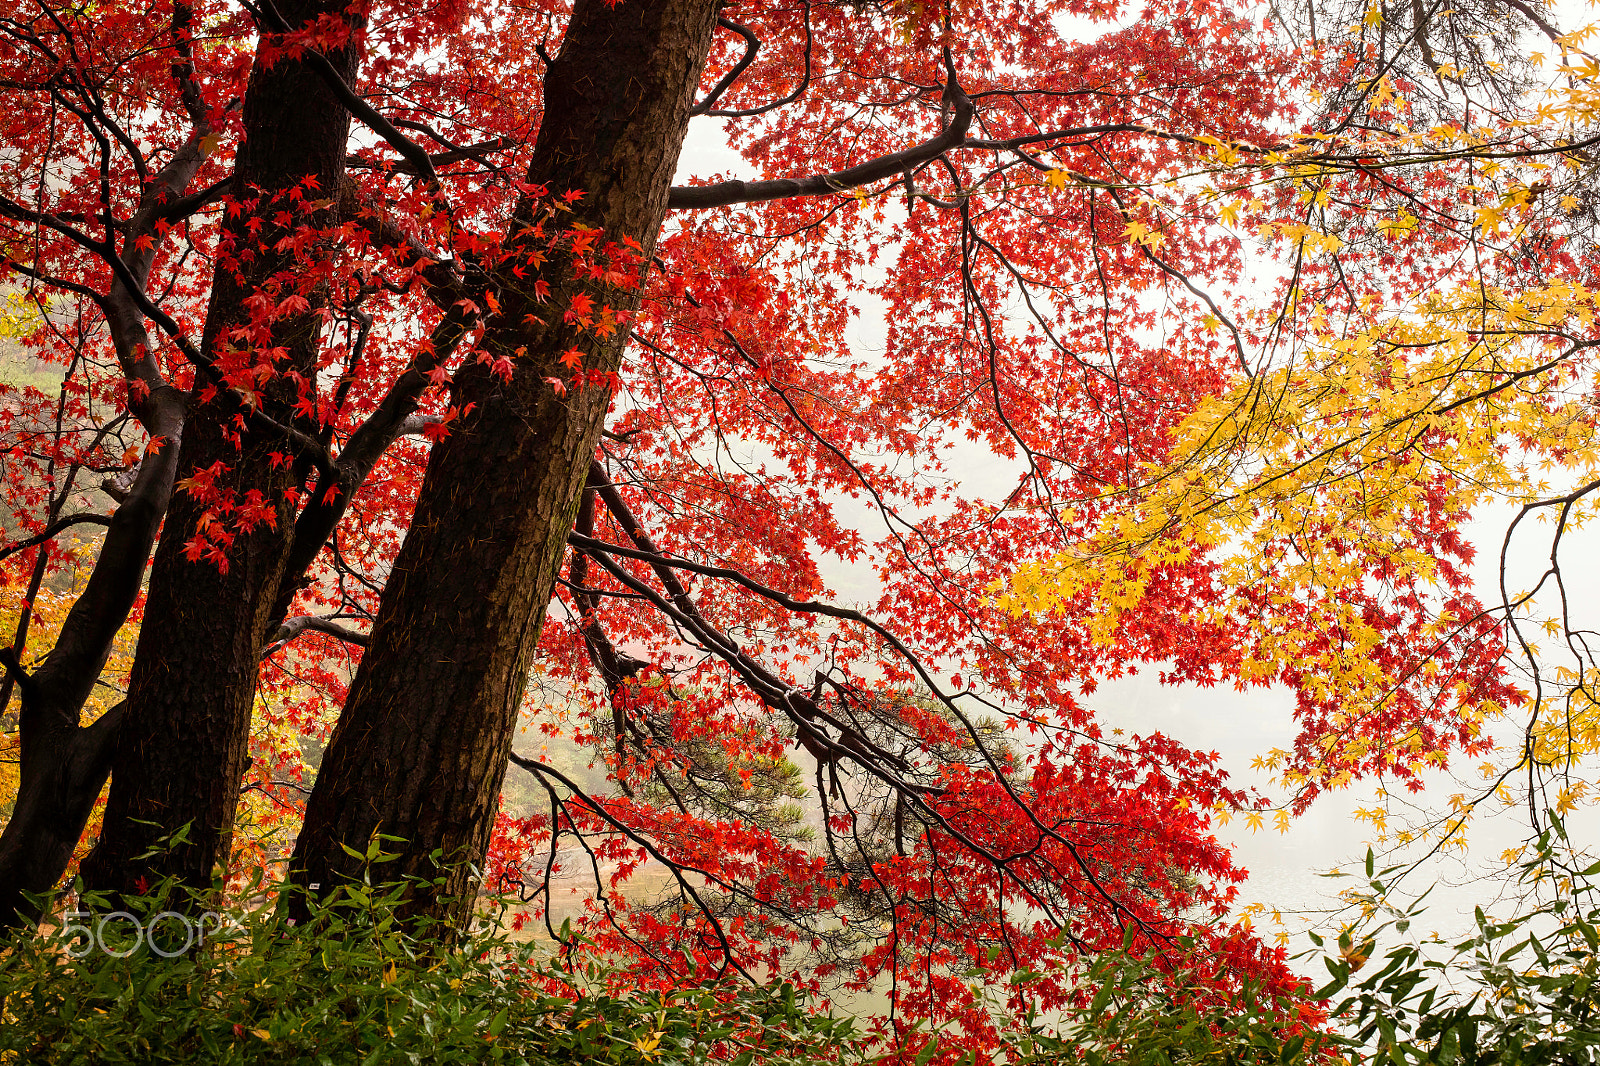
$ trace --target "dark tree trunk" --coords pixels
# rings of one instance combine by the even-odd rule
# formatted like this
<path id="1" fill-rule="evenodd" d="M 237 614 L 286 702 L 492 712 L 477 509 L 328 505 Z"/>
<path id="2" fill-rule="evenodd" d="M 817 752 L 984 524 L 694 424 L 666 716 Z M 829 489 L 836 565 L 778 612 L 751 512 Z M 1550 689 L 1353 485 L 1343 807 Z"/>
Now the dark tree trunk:
<path id="1" fill-rule="evenodd" d="M 154 250 L 138 250 L 137 238 L 151 231 L 165 199 L 182 196 L 203 161 L 203 138 L 210 132 L 198 107 L 193 108 L 195 127 L 188 141 L 148 187 L 140 210 L 129 224 L 121 262 L 126 278 L 113 285 L 103 306 L 122 373 L 142 388 L 131 388 L 133 412 L 152 439 L 166 445 L 147 452 L 123 502 L 114 513 L 89 580 L 69 612 L 54 647 L 30 676 L 8 648 L 5 666 L 20 690 L 20 779 L 17 799 L 0 841 L 0 927 L 37 920 L 63 874 L 105 780 L 125 709 L 122 703 L 85 728 L 80 722 L 83 708 L 138 595 L 151 549 L 171 496 L 185 419 L 184 398 L 163 379 L 136 292 L 144 287 L 156 256 Z"/>
<path id="2" fill-rule="evenodd" d="M 120 893 L 167 876 L 200 889 L 210 885 L 217 866 L 226 864 L 247 749 L 260 655 L 292 540 L 294 513 L 284 496 L 301 474 L 272 461 L 272 454 L 296 450 L 281 432 L 251 421 L 236 444 L 237 416 L 247 413 L 236 392 L 220 388 L 209 402 L 197 401 L 179 459 L 180 478 L 220 462 L 232 469 L 221 483 L 260 490 L 276 507 L 276 523 L 240 533 L 227 550 L 225 572 L 209 559 L 191 560 L 184 551 L 207 502 L 180 492 L 173 501 L 154 561 L 101 838 L 81 866 L 88 887 Z M 303 266 L 272 246 L 287 232 L 272 219 L 290 205 L 273 198 L 313 176 L 328 205 L 297 222 L 325 227 L 334 221 L 347 148 L 349 115 L 322 75 L 308 62 L 283 57 L 252 72 L 243 111 L 245 135 L 237 158 L 232 195 L 240 200 L 259 196 L 259 206 L 230 221 L 228 233 L 239 249 L 257 249 L 235 269 L 223 265 L 215 272 L 205 328 L 205 352 L 218 353 L 232 329 L 249 320 L 243 298 L 284 279 L 273 276 Z M 275 323 L 272 344 L 288 348 L 287 367 L 315 380 L 319 334 L 317 310 L 327 294 L 312 293 L 309 312 Z M 289 26 L 346 11 L 345 0 L 280 1 L 279 10 Z M 282 378 L 267 388 L 267 409 L 282 423 L 293 395 Z M 327 57 L 348 83 L 359 61 L 354 46 Z M 161 840 L 186 827 L 187 844 L 162 848 Z M 259 238 L 247 235 L 252 214 L 264 223 Z"/>
<path id="3" fill-rule="evenodd" d="M 562 319 L 573 295 L 583 291 L 598 304 L 631 311 L 636 295 L 576 279 L 564 257 L 556 257 L 523 279 L 502 278 L 501 310 L 489 323 L 483 346 L 490 356 L 511 359 L 514 375 L 504 384 L 477 362 L 458 373 L 453 401 L 474 407 L 432 451 L 415 517 L 387 585 L 372 638 L 323 761 L 291 865 L 295 879 L 328 891 L 343 878 L 360 877 L 362 867 L 340 845 L 364 854 L 375 833 L 401 838 L 383 847 L 400 858 L 373 871 L 375 878 L 436 877 L 436 854 L 451 871 L 439 888 L 419 890 L 408 906 L 412 916 L 444 919 L 459 928 L 467 917 L 491 831 L 523 690 L 574 514 L 610 400 L 605 385 L 558 391 L 547 379 L 573 377 L 558 357 L 574 347 L 583 351 L 585 370 L 614 371 L 625 339 L 582 333 Z M 572 221 L 605 230 L 601 241 L 637 240 L 648 263 L 667 205 L 668 192 L 715 21 L 716 0 L 578 0 L 562 49 L 545 77 L 545 112 L 528 180 L 556 195 L 580 189 Z M 538 277 L 551 286 L 548 303 L 531 299 Z M 517 220 L 530 223 L 538 204 L 524 203 Z"/>

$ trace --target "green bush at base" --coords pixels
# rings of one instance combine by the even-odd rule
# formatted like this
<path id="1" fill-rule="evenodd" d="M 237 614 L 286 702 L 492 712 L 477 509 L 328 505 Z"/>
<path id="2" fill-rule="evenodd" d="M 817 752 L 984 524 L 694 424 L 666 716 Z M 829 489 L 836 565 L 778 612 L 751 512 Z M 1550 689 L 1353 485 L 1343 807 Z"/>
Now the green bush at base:
<path id="1" fill-rule="evenodd" d="M 810 1013 L 792 987 L 757 988 L 722 985 L 663 993 L 607 994 L 598 990 L 598 972 L 570 974 L 551 969 L 531 946 L 512 943 L 497 931 L 473 935 L 459 952 L 429 953 L 401 932 L 392 912 L 404 886 L 350 886 L 301 929 L 271 909 L 243 910 L 206 922 L 209 944 L 179 950 L 198 926 L 168 911 L 147 939 L 132 914 L 161 914 L 158 899 L 123 901 L 128 917 L 109 917 L 104 910 L 66 921 L 54 935 L 13 935 L 0 953 L 0 1062 L 42 1066 L 181 1063 L 226 1066 L 318 1066 L 477 1063 L 595 1064 L 808 1063 L 837 1058 L 856 1044 L 851 1023 Z"/>
<path id="2" fill-rule="evenodd" d="M 190 926 L 156 899 L 123 901 L 128 913 L 70 914 L 52 935 L 18 935 L 0 944 L 0 1064 L 271 1064 L 275 1066 L 370 1064 L 529 1063 L 779 1066 L 874 1059 L 851 1021 L 818 1015 L 791 986 L 716 985 L 621 995 L 602 992 L 606 973 L 553 970 L 531 945 L 511 943 L 494 927 L 452 952 L 427 952 L 402 932 L 393 912 L 405 886 L 351 885 L 299 928 L 272 908 L 235 910 L 220 931 L 213 918 L 205 947 L 186 942 Z M 1332 1020 L 1310 1031 L 1296 1024 L 1303 1004 L 1266 999 L 1246 989 L 1219 1003 L 1214 993 L 1174 977 L 1170 962 L 1110 952 L 1090 961 L 1082 975 L 1097 991 L 1091 1001 L 1050 1018 L 1018 1018 L 993 1059 L 1011 1066 L 1081 1063 L 1085 1066 L 1287 1066 L 1314 1062 L 1393 1066 L 1600 1066 L 1600 864 L 1578 867 L 1556 822 L 1523 870 L 1530 904 L 1511 921 L 1495 921 L 1478 912 L 1476 934 L 1452 946 L 1409 933 L 1419 910 L 1390 903 L 1393 870 L 1375 872 L 1368 856 L 1365 919 L 1340 937 L 1336 951 L 1317 942 L 1331 982 L 1310 997 L 1314 1015 Z M 888 1060 L 973 1062 L 948 1034 L 918 1038 Z"/>

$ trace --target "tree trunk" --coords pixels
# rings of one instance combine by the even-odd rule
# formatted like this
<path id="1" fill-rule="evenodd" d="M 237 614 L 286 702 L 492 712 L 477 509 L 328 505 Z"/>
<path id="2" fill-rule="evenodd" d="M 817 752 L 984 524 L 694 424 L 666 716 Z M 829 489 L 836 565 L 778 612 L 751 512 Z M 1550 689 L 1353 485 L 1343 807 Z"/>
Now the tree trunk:
<path id="1" fill-rule="evenodd" d="M 121 261 L 128 282 L 118 279 L 105 300 L 107 322 L 122 372 L 130 383 L 130 408 L 157 447 L 147 450 L 125 498 L 114 514 L 87 584 L 66 617 L 56 642 L 38 669 L 28 676 L 10 648 L 4 665 L 20 691 L 20 782 L 13 812 L 0 837 L 0 928 L 37 921 L 61 878 L 105 780 L 125 709 L 122 703 L 86 728 L 80 724 L 84 705 L 137 598 L 149 556 L 172 493 L 186 414 L 183 397 L 163 379 L 143 313 L 133 293 L 147 282 L 156 254 L 153 248 L 140 250 L 137 238 L 151 232 L 165 199 L 182 195 L 201 166 L 209 127 L 196 107 L 191 137 L 146 189 L 140 210 L 128 225 Z"/>
<path id="2" fill-rule="evenodd" d="M 231 470 L 218 483 L 258 489 L 275 508 L 276 520 L 239 533 L 226 552 L 226 570 L 209 559 L 190 560 L 184 552 L 209 501 L 181 493 L 174 499 L 156 552 L 101 838 L 81 866 L 87 887 L 121 894 L 168 876 L 203 890 L 226 861 L 243 772 L 262 647 L 292 539 L 294 512 L 284 495 L 300 480 L 300 472 L 273 462 L 272 454 L 295 451 L 282 434 L 252 422 L 238 439 L 236 416 L 248 413 L 237 392 L 221 387 L 209 401 L 196 403 L 179 458 L 180 478 L 222 462 Z M 334 219 L 347 148 L 349 114 L 311 62 L 281 57 L 253 70 L 243 109 L 245 135 L 237 157 L 232 194 L 238 200 L 258 198 L 258 206 L 229 221 L 228 234 L 240 250 L 251 247 L 257 254 L 215 271 L 204 336 L 205 351 L 215 357 L 231 343 L 229 332 L 250 319 L 243 300 L 305 266 L 272 246 L 289 231 L 272 220 L 290 205 L 273 198 L 312 176 L 328 205 L 294 223 L 327 227 Z M 274 323 L 270 343 L 288 348 L 287 367 L 315 380 L 323 293 L 311 293 L 309 311 Z M 288 26 L 346 12 L 345 0 L 302 0 L 278 5 Z M 359 61 L 355 44 L 327 58 L 348 84 Z M 263 391 L 279 422 L 288 420 L 271 401 L 294 398 L 281 377 Z M 160 841 L 186 827 L 187 844 L 163 847 Z M 252 217 L 264 222 L 258 237 L 248 234 Z"/>
<path id="3" fill-rule="evenodd" d="M 417 510 L 385 591 L 371 639 L 323 761 L 290 869 L 298 882 L 329 891 L 342 879 L 360 877 L 362 864 L 340 845 L 365 854 L 376 833 L 400 839 L 383 845 L 399 859 L 372 871 L 374 878 L 439 877 L 438 861 L 449 871 L 439 884 L 413 892 L 407 913 L 464 925 L 489 839 L 527 674 L 610 398 L 606 385 L 557 389 L 549 380 L 573 378 L 561 354 L 578 348 L 586 371 L 613 372 L 620 362 L 626 332 L 600 337 L 564 320 L 575 294 L 625 313 L 637 307 L 637 295 L 577 276 L 567 255 L 540 264 L 529 259 L 549 241 L 523 232 L 501 274 L 501 309 L 489 322 L 482 347 L 489 357 L 510 359 L 513 375 L 504 383 L 479 362 L 457 373 L 453 400 L 465 413 L 431 453 Z M 578 0 L 561 52 L 545 75 L 545 112 L 528 180 L 557 198 L 570 189 L 584 193 L 563 220 L 604 230 L 599 242 L 638 241 L 647 265 L 665 212 L 667 197 L 715 21 L 716 0 Z M 519 207 L 513 234 L 532 223 L 540 205 L 530 200 Z M 549 300 L 534 300 L 534 282 L 549 284 Z M 531 267 L 523 279 L 512 275 L 513 266 Z"/>

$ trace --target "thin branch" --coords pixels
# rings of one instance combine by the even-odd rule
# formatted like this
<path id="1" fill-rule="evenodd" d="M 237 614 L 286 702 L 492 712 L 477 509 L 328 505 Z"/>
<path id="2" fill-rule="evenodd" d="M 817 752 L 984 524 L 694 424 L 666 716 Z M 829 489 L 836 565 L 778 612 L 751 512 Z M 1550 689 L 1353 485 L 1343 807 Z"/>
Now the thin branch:
<path id="1" fill-rule="evenodd" d="M 749 28 L 726 17 L 718 17 L 717 25 L 737 33 L 746 41 L 746 52 L 732 69 L 718 81 L 704 100 L 691 108 L 689 114 L 693 116 L 706 115 L 716 102 L 750 65 L 756 57 L 761 47 L 760 39 Z"/>
<path id="2" fill-rule="evenodd" d="M 624 823 L 567 777 L 552 767 L 524 757 L 513 752 L 508 755 L 511 762 L 536 775 L 552 777 L 562 784 L 595 815 L 667 867 L 685 894 L 694 901 L 715 932 L 723 953 L 717 971 L 719 979 L 731 967 L 752 983 L 757 983 L 755 978 L 738 962 L 723 926 L 692 884 L 684 876 L 685 871 L 695 873 L 728 890 L 733 888 L 709 871 L 670 859 L 645 836 Z"/>
<path id="3" fill-rule="evenodd" d="M 52 539 L 68 528 L 82 524 L 91 524 L 109 527 L 112 521 L 111 516 L 88 512 L 84 512 L 60 518 L 53 522 L 41 532 L 33 536 L 6 546 L 0 549 L 0 560 L 43 543 Z"/>
<path id="4" fill-rule="evenodd" d="M 712 109 L 704 112 L 708 117 L 738 118 L 755 117 L 777 109 L 798 100 L 808 89 L 812 80 L 814 36 L 811 21 L 811 9 L 810 0 L 803 0 L 803 24 L 805 39 L 802 54 L 803 67 L 801 80 L 793 91 L 781 98 L 753 108 L 743 109 Z M 716 94 L 707 103 L 713 102 Z"/>
<path id="5" fill-rule="evenodd" d="M 515 147 L 519 142 L 509 137 L 499 137 L 472 145 L 454 147 L 444 152 L 429 154 L 428 159 L 435 168 L 469 160 L 481 162 L 491 153 Z M 394 173 L 420 176 L 414 163 L 409 158 L 395 165 L 378 162 L 356 155 L 349 155 L 346 159 L 346 168 L 368 170 L 387 169 Z"/>
<path id="6" fill-rule="evenodd" d="M 800 178 L 789 178 L 752 182 L 733 180 L 705 186 L 675 187 L 669 191 L 669 209 L 701 209 L 795 197 L 829 195 L 897 175 L 962 145 L 975 115 L 974 105 L 959 86 L 953 60 L 947 50 L 944 58 L 948 72 L 942 100 L 953 112 L 949 124 L 938 136 L 905 150 L 885 155 L 837 172 Z"/>

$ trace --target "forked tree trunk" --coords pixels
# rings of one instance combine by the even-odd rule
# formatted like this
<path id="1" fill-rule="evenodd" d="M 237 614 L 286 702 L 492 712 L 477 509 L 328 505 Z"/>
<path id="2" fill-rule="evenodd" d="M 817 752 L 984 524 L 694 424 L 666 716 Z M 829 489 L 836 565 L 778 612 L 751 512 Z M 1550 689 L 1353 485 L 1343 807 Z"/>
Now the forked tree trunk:
<path id="1" fill-rule="evenodd" d="M 559 356 L 577 347 L 587 370 L 614 371 L 625 339 L 581 333 L 562 317 L 577 292 L 618 310 L 633 310 L 637 296 L 576 279 L 562 256 L 516 279 L 506 270 L 500 312 L 491 320 L 482 346 L 489 356 L 510 358 L 515 372 L 504 384 L 478 362 L 458 373 L 453 402 L 472 409 L 432 451 L 415 516 L 389 579 L 370 641 L 321 767 L 291 865 L 294 878 L 327 892 L 342 879 L 360 877 L 362 864 L 340 845 L 364 854 L 376 833 L 400 839 L 383 847 L 400 858 L 373 871 L 376 878 L 436 877 L 435 856 L 449 871 L 440 886 L 418 889 L 407 906 L 412 917 L 443 919 L 458 927 L 467 918 L 490 835 L 527 675 L 573 518 L 611 396 L 603 385 L 559 391 L 548 379 L 573 377 Z M 716 0 L 578 0 L 561 52 L 545 75 L 545 113 L 528 179 L 556 196 L 581 190 L 571 222 L 604 229 L 601 241 L 637 240 L 647 264 L 666 210 L 669 189 L 715 23 Z M 518 208 L 518 222 L 529 223 L 539 206 L 531 201 Z M 547 303 L 532 298 L 538 278 L 551 287 Z"/>
<path id="2" fill-rule="evenodd" d="M 13 657 L 6 664 L 20 688 L 20 778 L 15 806 L 0 838 L 0 928 L 36 921 L 46 909 L 103 786 L 125 710 L 121 703 L 86 728 L 80 724 L 82 711 L 138 595 L 149 555 L 173 490 L 179 441 L 184 431 L 185 407 L 182 396 L 164 381 L 142 313 L 130 287 L 118 281 L 105 302 L 108 324 L 122 372 L 143 390 L 131 389 L 131 409 L 152 440 L 166 445 L 147 452 L 122 504 L 115 511 L 88 582 L 66 617 L 54 646 L 31 677 Z M 139 250 L 137 237 L 152 230 L 163 199 L 182 195 L 202 164 L 204 137 L 210 130 L 199 117 L 189 139 L 146 190 L 141 209 L 129 225 L 122 261 L 134 286 L 144 287 L 155 259 L 154 249 Z"/>
<path id="3" fill-rule="evenodd" d="M 283 497 L 298 476 L 271 458 L 295 450 L 281 434 L 252 424 L 238 447 L 228 435 L 244 406 L 236 394 L 221 389 L 211 402 L 196 404 L 179 458 L 180 478 L 220 462 L 232 469 L 218 483 L 258 489 L 276 505 L 277 521 L 240 534 L 228 549 L 225 573 L 208 559 L 190 560 L 183 549 L 207 505 L 193 495 L 175 495 L 155 557 L 101 837 L 81 866 L 87 887 L 121 893 L 169 875 L 201 890 L 210 884 L 217 865 L 226 865 L 246 754 L 261 651 L 292 538 L 294 513 Z M 244 103 L 244 140 L 238 152 L 232 196 L 261 198 L 257 209 L 230 220 L 227 231 L 239 246 L 261 249 L 235 271 L 224 265 L 214 276 L 204 335 L 205 352 L 216 353 L 230 342 L 228 332 L 250 318 L 242 301 L 300 263 L 271 247 L 286 231 L 272 219 L 289 206 L 272 198 L 313 176 L 328 205 L 295 224 L 330 225 L 347 152 L 349 114 L 322 77 L 308 62 L 282 57 L 253 71 Z M 288 348 L 288 366 L 315 380 L 320 299 L 313 293 L 310 311 L 275 323 L 273 343 Z M 279 11 L 290 26 L 347 11 L 346 0 L 280 0 Z M 354 46 L 327 57 L 348 83 L 358 63 Z M 161 840 L 186 827 L 187 844 L 165 848 Z M 259 236 L 248 235 L 253 216 L 265 223 Z"/>

